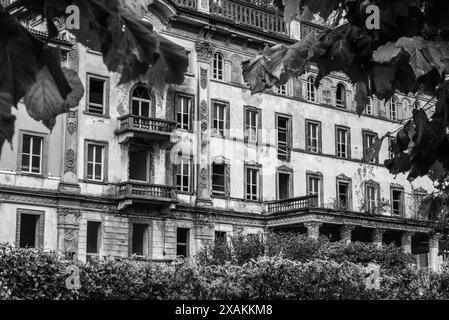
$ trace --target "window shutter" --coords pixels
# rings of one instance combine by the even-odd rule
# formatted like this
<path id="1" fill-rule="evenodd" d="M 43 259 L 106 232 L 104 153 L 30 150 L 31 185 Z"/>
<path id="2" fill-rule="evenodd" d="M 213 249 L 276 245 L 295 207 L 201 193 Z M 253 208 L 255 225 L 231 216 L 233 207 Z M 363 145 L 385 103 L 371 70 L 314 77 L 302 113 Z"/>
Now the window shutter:
<path id="1" fill-rule="evenodd" d="M 214 101 L 212 104 L 212 123 L 213 133 L 216 133 L 217 132 L 216 128 L 217 130 L 215 119 L 217 119 L 217 111 L 216 104 Z"/>
<path id="2" fill-rule="evenodd" d="M 258 129 L 257 137 L 257 141 L 260 145 L 262 142 L 262 110 L 260 109 L 257 110 Z"/>
<path id="3" fill-rule="evenodd" d="M 41 214 L 40 216 L 39 214 L 39 221 L 38 232 L 39 232 L 38 236 L 38 240 L 37 247 L 43 250 L 44 242 L 45 224 L 45 214 Z"/>
<path id="4" fill-rule="evenodd" d="M 20 240 L 21 222 L 21 212 L 19 211 L 17 212 L 16 227 L 16 241 L 15 246 L 18 248 L 20 245 Z"/>
<path id="5" fill-rule="evenodd" d="M 226 125 L 225 136 L 229 136 L 230 134 L 230 104 L 227 104 L 226 107 Z"/>

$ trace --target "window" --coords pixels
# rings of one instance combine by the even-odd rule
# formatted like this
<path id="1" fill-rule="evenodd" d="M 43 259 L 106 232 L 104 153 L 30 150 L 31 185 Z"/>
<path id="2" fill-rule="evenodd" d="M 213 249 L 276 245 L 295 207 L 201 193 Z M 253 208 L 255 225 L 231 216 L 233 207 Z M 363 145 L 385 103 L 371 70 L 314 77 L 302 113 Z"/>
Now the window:
<path id="1" fill-rule="evenodd" d="M 387 103 L 387 116 L 392 120 L 397 120 L 398 118 L 397 102 L 395 98 L 393 96 Z"/>
<path id="2" fill-rule="evenodd" d="M 337 181 L 337 198 L 338 204 L 337 202 L 337 207 L 342 210 L 350 210 L 351 208 L 350 199 L 350 190 L 351 190 L 350 186 L 350 182 L 346 181 Z"/>
<path id="3" fill-rule="evenodd" d="M 377 134 L 370 132 L 363 132 L 363 146 L 364 154 L 363 152 L 364 157 L 366 156 L 369 149 L 377 139 Z M 373 163 L 377 163 L 378 161 L 378 159 L 373 159 L 369 162 Z"/>
<path id="4" fill-rule="evenodd" d="M 254 143 L 258 142 L 258 137 L 260 122 L 259 116 L 260 114 L 258 109 L 246 107 L 245 112 L 245 122 L 244 127 L 245 125 L 245 140 L 250 142 L 254 142 Z"/>
<path id="5" fill-rule="evenodd" d="M 98 256 L 99 254 L 100 242 L 100 236 L 101 222 L 89 221 L 87 221 L 86 245 L 86 252 L 88 256 Z"/>
<path id="6" fill-rule="evenodd" d="M 306 121 L 306 150 L 312 152 L 317 153 L 321 152 L 321 124 L 318 122 L 307 120 Z"/>
<path id="7" fill-rule="evenodd" d="M 41 248 L 44 244 L 44 212 L 31 210 L 18 209 L 17 214 L 17 224 L 16 228 L 17 232 L 16 237 L 16 246 L 23 248 Z"/>
<path id="8" fill-rule="evenodd" d="M 181 95 L 177 95 L 176 100 L 177 123 L 177 128 L 184 129 L 188 131 L 192 131 L 192 98 L 188 96 Z"/>
<path id="9" fill-rule="evenodd" d="M 338 127 L 336 127 L 336 156 L 342 158 L 349 158 L 350 156 L 350 132 L 348 128 Z"/>
<path id="10" fill-rule="evenodd" d="M 106 114 L 107 86 L 107 81 L 105 78 L 95 77 L 97 76 L 88 75 L 88 112 L 93 114 L 102 115 Z"/>
<path id="11" fill-rule="evenodd" d="M 315 79 L 311 76 L 310 75 L 307 79 L 307 100 L 310 101 L 315 102 L 316 100 L 316 90 L 315 83 L 314 85 Z"/>
<path id="12" fill-rule="evenodd" d="M 403 216 L 404 210 L 404 191 L 401 189 L 396 188 L 392 188 L 391 191 L 391 205 L 392 215 L 395 216 Z"/>
<path id="13" fill-rule="evenodd" d="M 365 114 L 372 115 L 373 115 L 374 111 L 374 101 L 372 97 L 369 97 L 369 101 L 365 108 Z"/>
<path id="14" fill-rule="evenodd" d="M 277 187 L 278 193 L 278 199 L 281 200 L 291 198 L 291 173 L 285 172 L 278 172 L 278 189 Z"/>
<path id="15" fill-rule="evenodd" d="M 227 178 L 226 175 L 226 166 L 225 164 L 221 164 L 213 163 L 212 168 L 212 194 L 215 195 L 224 196 L 226 193 L 226 184 L 225 182 Z"/>
<path id="16" fill-rule="evenodd" d="M 370 183 L 365 185 L 365 203 L 366 211 L 372 214 L 374 214 L 376 211 L 378 200 L 379 189 L 378 185 L 373 183 Z"/>
<path id="17" fill-rule="evenodd" d="M 276 89 L 278 94 L 285 95 L 287 94 L 287 88 L 285 84 L 283 85 L 281 85 L 276 88 L 278 89 Z"/>
<path id="18" fill-rule="evenodd" d="M 214 54 L 213 61 L 213 77 L 214 79 L 223 80 L 224 61 L 223 56 L 221 53 L 217 52 Z"/>
<path id="19" fill-rule="evenodd" d="M 214 239 L 216 244 L 221 245 L 226 244 L 227 240 L 227 233 L 223 231 L 215 231 L 215 235 Z"/>
<path id="20" fill-rule="evenodd" d="M 388 155 L 389 153 L 389 159 L 393 159 L 395 155 L 393 151 L 394 144 L 395 142 L 395 138 L 393 137 L 389 137 L 389 144 L 388 149 L 389 151 Z"/>
<path id="21" fill-rule="evenodd" d="M 190 158 L 182 158 L 181 160 L 180 158 L 180 162 L 176 167 L 176 186 L 178 191 L 185 192 L 191 192 L 192 178 L 193 177 L 192 170 L 192 162 Z"/>
<path id="22" fill-rule="evenodd" d="M 291 132 L 290 117 L 280 116 L 278 115 L 276 120 L 277 134 L 277 156 L 279 160 L 288 161 L 290 160 L 290 150 Z"/>
<path id="23" fill-rule="evenodd" d="M 129 179 L 139 181 L 145 182 L 149 182 L 150 170 L 150 160 L 149 151 L 145 148 L 135 146 L 131 146 L 129 150 Z M 100 173 L 100 177 L 102 176 Z"/>
<path id="24" fill-rule="evenodd" d="M 214 133 L 217 135 L 221 136 L 225 136 L 226 130 L 228 129 L 229 123 L 229 114 L 228 105 L 224 103 L 217 102 L 213 102 L 213 125 Z"/>
<path id="25" fill-rule="evenodd" d="M 246 187 L 246 200 L 258 201 L 259 199 L 259 170 L 258 168 L 246 167 L 246 175 L 245 179 Z"/>
<path id="26" fill-rule="evenodd" d="M 132 106 L 132 108 L 131 113 L 134 115 L 144 117 L 150 117 L 151 115 L 151 99 L 149 90 L 141 86 L 137 86 L 133 91 L 131 100 Z"/>
<path id="27" fill-rule="evenodd" d="M 336 106 L 342 108 L 346 108 L 346 92 L 345 88 L 343 84 L 339 83 L 336 88 Z"/>
<path id="28" fill-rule="evenodd" d="M 319 205 L 322 201 L 322 177 L 317 175 L 309 175 L 308 173 L 307 178 L 307 185 L 308 195 L 316 195 L 318 198 L 318 203 Z"/>
<path id="29" fill-rule="evenodd" d="M 140 224 L 134 223 L 136 224 L 132 224 L 132 250 L 131 252 L 133 255 L 144 256 L 148 255 L 148 225 L 144 224 Z"/>
<path id="30" fill-rule="evenodd" d="M 103 144 L 90 143 L 86 143 L 86 151 L 85 151 L 87 155 L 86 160 L 86 172 L 85 172 L 87 180 L 98 181 L 105 181 L 105 167 L 106 151 L 105 153 L 106 146 Z"/>
<path id="31" fill-rule="evenodd" d="M 186 228 L 177 228 L 177 240 L 176 254 L 177 256 L 181 256 L 186 258 L 189 257 L 189 232 L 190 230 Z"/>
<path id="32" fill-rule="evenodd" d="M 20 170 L 24 172 L 36 174 L 41 174 L 42 172 L 43 143 L 43 138 L 41 137 L 24 134 L 22 136 L 21 163 Z"/>

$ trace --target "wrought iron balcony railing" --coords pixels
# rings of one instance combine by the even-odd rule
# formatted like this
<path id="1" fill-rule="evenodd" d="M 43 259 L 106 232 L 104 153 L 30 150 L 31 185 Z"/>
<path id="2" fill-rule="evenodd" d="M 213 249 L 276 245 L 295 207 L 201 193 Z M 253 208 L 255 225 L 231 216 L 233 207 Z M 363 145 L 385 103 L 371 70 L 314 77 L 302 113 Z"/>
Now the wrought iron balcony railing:
<path id="1" fill-rule="evenodd" d="M 281 200 L 271 201 L 267 203 L 267 213 L 279 213 L 286 212 L 299 209 L 313 208 L 318 206 L 318 196 L 314 195 L 306 196 L 285 199 Z"/>

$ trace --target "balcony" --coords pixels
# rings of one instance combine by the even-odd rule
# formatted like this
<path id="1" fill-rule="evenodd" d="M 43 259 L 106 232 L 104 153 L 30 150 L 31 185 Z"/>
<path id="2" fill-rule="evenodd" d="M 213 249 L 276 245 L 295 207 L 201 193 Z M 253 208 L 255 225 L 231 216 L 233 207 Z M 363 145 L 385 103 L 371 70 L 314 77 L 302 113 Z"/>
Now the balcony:
<path id="1" fill-rule="evenodd" d="M 163 119 L 144 117 L 133 115 L 126 115 L 118 118 L 120 125 L 118 131 L 119 139 L 119 143 L 127 143 L 130 139 L 159 140 L 169 140 L 172 132 L 176 129 L 176 123 L 177 122 Z"/>
<path id="2" fill-rule="evenodd" d="M 302 209 L 313 208 L 318 207 L 318 197 L 315 195 L 309 195 L 311 196 L 306 196 L 291 198 L 286 199 L 267 202 L 266 207 L 266 212 L 269 214 L 275 214 L 288 212 L 297 210 Z"/>
<path id="3" fill-rule="evenodd" d="M 170 186 L 152 184 L 137 182 L 125 182 L 117 185 L 116 194 L 119 201 L 119 211 L 131 205 L 137 204 L 158 207 L 172 204 L 176 201 L 175 188 Z"/>
<path id="4" fill-rule="evenodd" d="M 287 37 L 289 36 L 287 29 L 282 16 L 274 8 L 262 8 L 251 3 L 240 0 L 209 0 L 209 14 L 218 19 L 231 22 L 237 25 L 241 25 L 266 32 Z M 198 0 L 172 0 L 177 6 L 191 10 L 198 11 Z"/>

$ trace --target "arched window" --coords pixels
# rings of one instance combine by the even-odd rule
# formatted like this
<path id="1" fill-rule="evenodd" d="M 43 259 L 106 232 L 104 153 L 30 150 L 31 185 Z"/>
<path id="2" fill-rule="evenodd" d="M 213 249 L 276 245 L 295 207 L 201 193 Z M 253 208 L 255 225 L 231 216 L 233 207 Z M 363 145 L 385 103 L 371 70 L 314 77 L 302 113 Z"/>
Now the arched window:
<path id="1" fill-rule="evenodd" d="M 336 106 L 342 108 L 346 108 L 346 92 L 345 88 L 343 84 L 339 83 L 337 86 L 336 91 Z"/>
<path id="2" fill-rule="evenodd" d="M 222 54 L 218 52 L 217 51 L 214 55 L 213 62 L 213 77 L 214 79 L 223 80 L 223 79 L 224 59 Z"/>
<path id="3" fill-rule="evenodd" d="M 315 80 L 313 76 L 309 76 L 307 79 L 307 100 L 315 102 L 316 100 L 316 89 L 314 84 Z"/>
<path id="4" fill-rule="evenodd" d="M 387 103 L 387 116 L 392 120 L 397 120 L 398 118 L 398 111 L 397 102 L 396 98 L 393 97 L 389 99 Z"/>
<path id="5" fill-rule="evenodd" d="M 131 98 L 131 113 L 134 115 L 145 117 L 150 117 L 151 113 L 151 96 L 149 90 L 142 86 L 138 86 L 133 90 Z"/>

